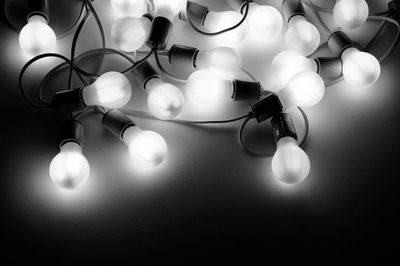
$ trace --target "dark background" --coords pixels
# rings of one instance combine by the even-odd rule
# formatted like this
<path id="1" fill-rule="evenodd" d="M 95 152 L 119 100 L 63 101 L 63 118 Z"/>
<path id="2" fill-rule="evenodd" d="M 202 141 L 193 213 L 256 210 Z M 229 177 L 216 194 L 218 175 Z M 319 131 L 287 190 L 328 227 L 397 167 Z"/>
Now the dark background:
<path id="1" fill-rule="evenodd" d="M 308 180 L 293 187 L 283 187 L 273 180 L 270 168 L 270 158 L 264 159 L 249 157 L 239 147 L 236 137 L 239 124 L 211 127 L 197 127 L 140 118 L 135 119 L 141 127 L 159 132 L 165 137 L 169 147 L 169 158 L 160 168 L 150 171 L 130 165 L 126 146 L 101 128 L 99 115 L 90 115 L 84 119 L 86 140 L 84 144 L 84 153 L 91 166 L 91 177 L 86 186 L 76 192 L 68 193 L 55 188 L 48 175 L 48 164 L 58 152 L 59 129 L 63 120 L 56 112 L 31 109 L 24 101 L 18 89 L 18 73 L 28 58 L 20 51 L 17 34 L 10 28 L 1 11 L 0 34 L 0 85 L 2 120 L 2 171 L 0 179 L 2 190 L 2 257 L 12 261 L 42 259 L 57 264 L 67 261 L 82 262 L 81 257 L 91 260 L 107 257 L 115 261 L 129 258 L 131 262 L 141 261 L 210 262 L 218 258 L 241 260 L 246 263 L 259 258 L 264 264 L 278 258 L 281 262 L 288 260 L 321 258 L 324 263 L 335 257 L 346 263 L 348 254 L 357 259 L 390 258 L 398 254 L 399 162 L 400 75 L 398 71 L 400 55 L 398 50 L 383 64 L 381 79 L 371 88 L 362 90 L 350 87 L 343 82 L 327 89 L 326 96 L 320 104 L 307 110 L 311 124 L 310 138 L 305 148 L 312 162 L 312 169 Z M 238 47 L 244 59 L 244 66 L 263 82 L 267 79 L 267 68 L 271 59 L 279 49 L 279 42 L 273 45 L 254 48 L 249 40 Z M 171 42 L 207 48 L 214 47 L 213 41 L 193 33 L 187 24 L 177 21 Z M 274 152 L 269 123 L 249 127 L 247 140 L 252 147 L 264 152 Z M 228 104 L 222 108 L 198 116 L 193 110 L 186 110 L 180 118 L 197 119 L 214 119 L 234 117 L 248 111 L 248 104 Z M 56 60 L 44 60 L 28 72 L 26 84 L 32 91 L 47 71 L 60 62 Z M 97 47 L 101 44 L 92 18 L 81 36 L 78 53 Z M 105 26 L 108 35 L 114 15 L 107 0 L 96 0 L 95 5 Z M 376 23 L 368 23 L 364 28 L 348 33 L 357 41 L 364 44 L 376 29 Z M 374 50 L 377 56 L 383 53 L 395 35 L 395 27 L 388 27 Z M 61 12 L 54 20 L 61 21 L 54 29 L 59 30 L 71 21 L 65 1 L 57 1 Z M 136 85 L 129 108 L 145 109 L 145 95 Z M 68 57 L 72 35 L 58 41 L 58 51 Z M 48 88 L 59 90 L 66 87 L 64 72 Z M 224 1 L 203 1 L 220 12 L 228 9 Z M 372 11 L 384 11 L 387 1 L 369 1 Z M 67 1 L 74 14 L 79 8 L 78 1 Z M 334 1 L 313 1 L 317 4 L 332 6 Z M 324 42 L 328 36 L 321 28 L 321 38 Z M 260 1 L 279 6 L 280 1 Z M 182 73 L 180 69 L 171 69 L 176 73 Z"/>

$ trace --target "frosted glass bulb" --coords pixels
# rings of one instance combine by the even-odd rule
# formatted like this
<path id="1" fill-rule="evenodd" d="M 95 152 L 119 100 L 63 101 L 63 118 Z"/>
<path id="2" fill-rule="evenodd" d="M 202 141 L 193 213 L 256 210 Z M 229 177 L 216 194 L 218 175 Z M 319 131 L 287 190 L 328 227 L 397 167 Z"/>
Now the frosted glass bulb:
<path id="1" fill-rule="evenodd" d="M 167 120 L 172 119 L 179 115 L 182 110 L 184 103 L 184 98 L 182 92 L 175 86 L 171 84 L 163 82 L 160 78 L 153 78 L 146 83 L 146 90 L 148 94 L 147 102 L 150 112 L 156 117 L 163 120 Z"/>
<path id="2" fill-rule="evenodd" d="M 264 39 L 268 39 L 269 41 L 276 40 L 280 35 L 282 30 L 283 24 L 283 20 L 281 15 L 278 10 L 271 6 L 264 5 L 260 5 L 251 1 L 247 19 L 249 27 L 250 32 L 258 38 Z"/>
<path id="3" fill-rule="evenodd" d="M 118 72 L 107 72 L 99 77 L 94 83 L 87 87 L 83 89 L 82 93 L 82 97 L 84 102 L 87 106 L 102 106 L 107 108 L 114 109 L 120 108 L 126 105 L 129 101 L 131 97 L 131 85 L 128 79 L 122 74 Z"/>
<path id="4" fill-rule="evenodd" d="M 272 159 L 271 167 L 275 178 L 279 181 L 286 184 L 295 184 L 300 182 L 304 180 L 308 175 L 310 171 L 310 161 L 306 153 L 297 145 L 296 140 L 291 137 L 284 137 L 279 140 L 277 144 L 277 150 Z"/>
<path id="5" fill-rule="evenodd" d="M 285 109 L 296 106 L 303 107 L 310 107 L 317 104 L 323 97 L 325 92 L 325 86 L 324 82 L 320 76 L 316 73 L 309 70 L 305 70 L 295 75 L 282 89 L 277 92 L 277 94 L 284 108 Z"/>
<path id="6" fill-rule="evenodd" d="M 189 77 L 186 84 L 186 92 L 189 99 L 194 103 L 203 105 L 220 103 L 228 99 L 232 96 L 233 92 L 233 84 L 228 80 L 221 79 L 212 72 L 208 70 L 199 70 L 192 73 Z"/>
<path id="7" fill-rule="evenodd" d="M 298 52 L 306 56 L 311 54 L 316 51 L 320 43 L 320 35 L 318 29 L 314 25 L 307 21 L 304 17 L 300 15 L 296 15 L 290 19 L 288 29 L 285 36 L 285 43 L 287 48 Z"/>
<path id="8" fill-rule="evenodd" d="M 167 155 L 168 150 L 167 145 L 163 137 L 156 132 L 143 130 L 135 126 L 132 126 L 125 130 L 123 136 L 123 140 L 129 148 L 129 151 L 132 159 L 146 166 L 157 166 L 161 164 L 165 159 Z"/>
<path id="9" fill-rule="evenodd" d="M 123 16 L 137 17 L 137 18 L 141 16 L 147 12 L 147 4 L 146 0 L 111 0 L 111 4 L 112 8 L 116 11 L 118 15 Z"/>
<path id="10" fill-rule="evenodd" d="M 80 187 L 85 184 L 89 177 L 90 172 L 90 168 L 89 164 L 87 160 L 82 154 L 82 149 L 80 145 L 74 142 L 66 142 L 61 148 L 60 153 L 55 156 L 50 165 L 49 169 L 49 173 L 52 181 L 58 186 L 62 188 L 69 189 L 75 189 Z"/>
<path id="11" fill-rule="evenodd" d="M 153 0 L 154 5 L 156 10 L 156 14 L 159 16 L 165 17 L 172 21 L 174 18 L 178 13 L 186 8 L 187 0 Z"/>
<path id="12" fill-rule="evenodd" d="M 111 31 L 111 36 L 113 41 L 119 49 L 125 52 L 133 52 L 137 50 L 142 47 L 148 38 L 151 26 L 151 21 L 148 19 L 143 17 L 139 18 L 129 17 L 124 17 L 115 21 L 112 26 Z"/>
<path id="13" fill-rule="evenodd" d="M 220 47 L 207 51 L 201 51 L 197 54 L 195 64 L 197 68 L 210 70 L 219 76 L 228 79 L 233 79 L 240 73 L 242 66 L 242 60 L 240 54 L 235 50 L 229 47 Z"/>
<path id="14" fill-rule="evenodd" d="M 333 12 L 333 17 L 336 23 L 341 27 L 345 29 L 353 29 L 358 27 L 365 23 L 368 17 L 369 13 L 369 9 L 368 5 L 365 0 L 337 0 L 334 7 Z"/>
<path id="15" fill-rule="evenodd" d="M 242 20 L 243 16 L 238 12 L 233 11 L 229 11 L 219 12 L 209 11 L 206 16 L 204 20 L 204 27 L 211 32 L 217 32 L 231 27 L 237 24 Z M 245 37 L 247 33 L 248 26 L 247 21 L 244 21 L 238 28 L 216 36 L 217 41 L 227 45 L 232 44 L 236 44 L 242 41 Z"/>
<path id="16" fill-rule="evenodd" d="M 379 78 L 381 70 L 380 64 L 378 60 L 372 55 L 366 52 L 362 52 L 355 48 L 349 48 L 342 52 L 341 58 L 343 62 L 343 75 L 346 82 L 353 86 L 362 87 L 368 87 L 373 85 Z"/>
<path id="17" fill-rule="evenodd" d="M 310 59 L 295 51 L 287 50 L 276 55 L 272 61 L 270 68 L 270 77 L 275 81 L 273 83 L 277 90 L 281 88 L 286 85 L 289 80 L 298 73 L 305 70 L 309 70 L 317 72 L 318 66 L 315 60 Z"/>
<path id="18" fill-rule="evenodd" d="M 27 24 L 22 29 L 19 35 L 19 42 L 21 47 L 23 51 L 32 56 L 33 56 L 49 52 L 53 52 L 56 46 L 56 36 L 52 28 L 48 25 L 48 21 L 44 17 L 40 15 L 34 15 L 29 18 Z"/>

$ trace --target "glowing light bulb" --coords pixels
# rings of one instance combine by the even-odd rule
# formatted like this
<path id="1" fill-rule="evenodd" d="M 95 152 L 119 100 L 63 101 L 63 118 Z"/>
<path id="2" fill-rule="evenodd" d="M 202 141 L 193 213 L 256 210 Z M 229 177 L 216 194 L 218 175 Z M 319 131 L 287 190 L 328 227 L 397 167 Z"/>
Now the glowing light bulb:
<path id="1" fill-rule="evenodd" d="M 239 12 L 231 11 L 217 12 L 213 11 L 209 11 L 206 16 L 204 20 L 204 27 L 211 32 L 215 32 L 220 31 L 226 29 L 235 25 L 241 21 L 243 17 Z M 226 45 L 236 44 L 242 41 L 245 37 L 247 33 L 248 26 L 247 21 L 244 21 L 238 28 L 216 36 L 216 40 Z"/>
<path id="2" fill-rule="evenodd" d="M 281 15 L 278 10 L 271 6 L 264 5 L 260 5 L 254 2 L 250 2 L 249 11 L 247 19 L 250 31 L 256 38 L 271 41 L 276 40 L 280 35 L 282 31 L 283 24 L 283 20 Z"/>
<path id="3" fill-rule="evenodd" d="M 51 52 L 55 49 L 56 45 L 56 36 L 53 30 L 48 24 L 47 19 L 40 15 L 34 15 L 28 18 L 28 23 L 22 29 L 19 36 L 19 42 L 22 50 L 32 56 L 44 53 Z"/>
<path id="4" fill-rule="evenodd" d="M 147 5 L 146 0 L 111 0 L 111 5 L 112 7 L 118 15 L 123 16 L 135 17 L 138 18 L 147 12 Z"/>
<path id="5" fill-rule="evenodd" d="M 221 79 L 212 72 L 208 70 L 199 70 L 192 73 L 189 77 L 186 84 L 186 92 L 189 99 L 194 103 L 203 105 L 220 103 L 220 102 L 228 99 L 232 96 L 233 92 L 233 84 L 228 80 Z"/>
<path id="6" fill-rule="evenodd" d="M 126 105 L 129 101 L 131 97 L 131 85 L 128 79 L 122 74 L 118 72 L 107 72 L 99 77 L 94 83 L 87 87 L 82 90 L 82 98 L 84 102 L 87 106 L 101 106 L 113 109 L 120 108 Z"/>
<path id="7" fill-rule="evenodd" d="M 148 94 L 147 102 L 150 112 L 156 117 L 163 120 L 167 120 L 172 119 L 179 115 L 182 110 L 184 102 L 184 98 L 182 92 L 175 86 L 171 84 L 163 82 L 160 78 L 151 78 L 146 84 L 146 90 Z"/>
<path id="8" fill-rule="evenodd" d="M 150 32 L 151 22 L 148 18 L 144 17 L 137 18 L 131 17 L 124 17 L 115 21 L 112 26 L 111 31 L 111 36 L 113 41 L 119 49 L 125 52 L 133 52 L 137 50 L 143 46 L 146 41 L 148 37 Z"/>
<path id="9" fill-rule="evenodd" d="M 172 0 L 174 1 L 168 0 L 153 0 L 154 5 L 156 9 L 156 14 L 163 17 L 168 18 L 171 22 L 177 14 L 181 11 L 185 9 L 187 1 L 188 0 Z"/>
<path id="10" fill-rule="evenodd" d="M 337 0 L 334 7 L 333 12 L 333 17 L 336 23 L 341 27 L 345 29 L 353 29 L 358 27 L 365 23 L 368 17 L 369 13 L 369 9 L 368 5 L 365 0 Z"/>
<path id="11" fill-rule="evenodd" d="M 82 154 L 82 149 L 80 145 L 75 142 L 67 142 L 61 146 L 60 153 L 55 156 L 50 165 L 49 169 L 49 173 L 52 180 L 56 185 L 62 188 L 69 189 L 75 189 L 80 187 L 85 184 L 89 177 L 90 171 L 89 164 L 87 160 Z"/>
<path id="12" fill-rule="evenodd" d="M 123 134 L 123 140 L 127 145 L 129 147 L 129 151 L 132 158 L 133 159 L 147 166 L 157 166 L 161 164 L 165 159 L 167 155 L 168 150 L 167 145 L 163 137 L 157 133 L 152 131 L 142 130 L 135 126 L 130 126 Z"/>
<path id="13" fill-rule="evenodd" d="M 289 24 L 288 29 L 285 36 L 285 43 L 287 48 L 298 52 L 306 56 L 307 56 L 315 52 L 319 45 L 320 41 L 320 35 L 318 29 L 314 25 L 307 21 L 304 17 L 300 15 L 296 15 L 289 20 Z"/>
<path id="14" fill-rule="evenodd" d="M 343 75 L 346 81 L 351 85 L 361 87 L 368 87 L 373 85 L 379 78 L 381 70 L 380 64 L 378 60 L 372 55 L 368 53 L 359 51 L 357 48 L 352 47 L 343 51 L 341 56 L 343 63 Z"/>
<path id="15" fill-rule="evenodd" d="M 271 167 L 275 178 L 281 182 L 288 184 L 295 184 L 300 182 L 304 180 L 308 175 L 310 171 L 310 161 L 307 155 L 297 144 L 296 140 L 291 137 L 282 137 L 277 143 L 277 150 L 272 159 Z"/>
<path id="16" fill-rule="evenodd" d="M 200 69 L 206 69 L 211 71 L 217 75 L 227 79 L 232 79 L 236 77 L 241 70 L 242 66 L 242 60 L 240 54 L 235 50 L 231 48 L 227 47 L 220 47 L 207 51 L 199 51 L 196 57 L 195 66 Z"/>
<path id="17" fill-rule="evenodd" d="M 297 74 L 280 90 L 277 93 L 284 110 L 288 108 L 293 106 L 306 107 L 310 107 L 317 104 L 323 98 L 325 91 L 325 87 L 324 82 L 320 76 L 316 73 L 310 70 L 306 70 Z"/>
<path id="18" fill-rule="evenodd" d="M 274 87 L 278 90 L 284 86 L 293 76 L 300 72 L 305 70 L 309 70 L 317 72 L 318 68 L 316 61 L 308 58 L 295 51 L 287 50 L 276 55 L 272 61 L 270 68 L 270 73 L 271 79 L 274 79 Z"/>

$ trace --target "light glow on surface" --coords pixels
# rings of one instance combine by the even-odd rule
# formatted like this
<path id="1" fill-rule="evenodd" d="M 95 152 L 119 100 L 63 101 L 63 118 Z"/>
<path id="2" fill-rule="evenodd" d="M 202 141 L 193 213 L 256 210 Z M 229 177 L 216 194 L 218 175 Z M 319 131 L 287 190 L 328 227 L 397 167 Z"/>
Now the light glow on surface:
<path id="1" fill-rule="evenodd" d="M 55 34 L 51 27 L 48 24 L 47 20 L 43 16 L 39 15 L 34 15 L 28 19 L 28 23 L 22 29 L 19 35 L 19 42 L 22 50 L 31 56 L 35 56 L 41 54 L 55 51 L 57 39 Z"/>
<path id="2" fill-rule="evenodd" d="M 230 99 L 232 95 L 233 90 L 233 86 L 231 81 L 222 79 L 209 70 L 199 70 L 194 72 L 190 75 L 186 84 L 185 90 L 187 95 L 189 99 L 192 103 L 206 106 L 209 105 L 215 105 Z"/>
<path id="3" fill-rule="evenodd" d="M 143 130 L 135 126 L 131 126 L 124 132 L 123 136 L 123 140 L 129 148 L 130 155 L 134 162 L 145 166 L 154 167 L 160 165 L 166 158 L 168 152 L 168 148 L 166 143 L 163 137 L 157 133 L 153 131 Z"/>
<path id="4" fill-rule="evenodd" d="M 147 12 L 147 1 L 145 0 L 111 0 L 111 5 L 114 10 L 118 15 L 123 16 L 127 16 L 134 17 L 138 18 Z"/>
<path id="5" fill-rule="evenodd" d="M 82 154 L 82 149 L 80 145 L 74 142 L 66 142 L 61 148 L 61 150 L 52 161 L 50 165 L 49 172 L 51 178 L 54 184 L 61 188 L 70 189 L 75 189 L 80 187 L 84 185 L 87 181 L 89 177 L 90 173 L 90 169 L 89 164 L 87 160 Z"/>
<path id="6" fill-rule="evenodd" d="M 133 52 L 137 50 L 143 46 L 147 39 L 149 35 L 150 31 L 151 23 L 149 19 L 143 17 L 139 18 L 129 17 L 124 17 L 115 21 L 112 26 L 111 31 L 111 37 L 115 45 L 121 50 L 125 52 Z"/>
<path id="7" fill-rule="evenodd" d="M 286 84 L 284 88 L 278 91 L 277 94 L 281 102 L 285 109 L 291 107 L 295 106 L 304 107 L 310 107 L 315 105 L 320 102 L 324 95 L 325 91 L 325 86 L 324 82 L 320 76 L 316 73 L 312 71 L 307 70 L 301 72 L 297 74 Z"/>
<path id="8" fill-rule="evenodd" d="M 154 116 L 162 120 L 169 120 L 174 118 L 180 114 L 182 110 L 184 103 L 184 98 L 182 92 L 175 86 L 171 84 L 163 82 L 160 78 L 153 78 L 147 82 L 146 86 L 146 90 L 148 93 L 147 103 L 150 111 Z"/>
<path id="9" fill-rule="evenodd" d="M 307 58 L 301 54 L 295 51 L 289 50 L 284 51 L 276 55 L 272 61 L 270 68 L 270 76 L 273 80 L 272 82 L 274 90 L 278 90 L 284 86 L 298 73 L 305 70 L 308 70 L 316 72 L 318 67 L 316 62 L 312 59 Z"/>
<path id="10" fill-rule="evenodd" d="M 341 27 L 345 29 L 354 29 L 363 25 L 366 21 L 368 17 L 369 13 L 369 9 L 368 5 L 365 0 L 337 0 L 334 7 L 333 12 L 333 17 L 336 23 Z"/>
<path id="11" fill-rule="evenodd" d="M 304 180 L 308 175 L 310 171 L 310 161 L 307 155 L 297 144 L 296 140 L 290 137 L 284 137 L 279 140 L 277 144 L 277 150 L 272 159 L 271 165 L 274 176 L 277 180 L 286 184 L 295 184 L 300 182 Z"/>
<path id="12" fill-rule="evenodd" d="M 218 47 L 211 50 L 205 51 L 199 51 L 199 52 L 196 58 L 196 67 L 200 69 L 207 69 L 215 73 L 222 78 L 230 79 L 234 79 L 240 72 L 242 67 L 242 60 L 240 55 L 237 51 L 232 48 L 228 47 Z"/>
<path id="13" fill-rule="evenodd" d="M 372 55 L 366 52 L 362 52 L 355 48 L 347 48 L 343 53 L 341 57 L 343 62 L 343 74 L 344 78 L 350 85 L 359 87 L 363 88 L 372 86 L 380 78 L 381 69 L 379 61 Z"/>
<path id="14" fill-rule="evenodd" d="M 296 51 L 305 56 L 309 55 L 316 51 L 320 43 L 320 34 L 318 30 L 314 25 L 307 21 L 304 17 L 300 15 L 295 15 L 297 16 L 292 17 L 289 22 L 288 29 L 285 36 L 285 41 L 286 47 L 290 50 Z"/>
<path id="15" fill-rule="evenodd" d="M 126 105 L 129 101 L 131 97 L 132 91 L 130 81 L 122 74 L 118 72 L 107 72 L 99 77 L 94 83 L 87 87 L 83 89 L 82 93 L 82 97 L 84 102 L 87 106 L 102 106 L 107 108 L 114 109 L 120 108 Z"/>
<path id="16" fill-rule="evenodd" d="M 241 21 L 243 16 L 239 12 L 231 11 L 217 12 L 213 11 L 209 11 L 204 21 L 204 27 L 211 32 L 215 32 L 223 30 L 231 27 L 237 24 Z M 248 29 L 248 24 L 245 20 L 239 27 L 235 29 L 225 33 L 215 36 L 216 40 L 222 44 L 227 45 L 233 45 L 238 43 L 242 41 L 246 37 Z"/>

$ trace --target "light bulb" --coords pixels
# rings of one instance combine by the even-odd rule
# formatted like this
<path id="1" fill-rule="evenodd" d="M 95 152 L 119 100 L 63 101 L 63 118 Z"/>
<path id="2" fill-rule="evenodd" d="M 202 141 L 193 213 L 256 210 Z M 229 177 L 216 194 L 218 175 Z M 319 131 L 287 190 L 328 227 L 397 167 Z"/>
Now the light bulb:
<path id="1" fill-rule="evenodd" d="M 242 20 L 243 16 L 239 12 L 233 11 L 227 11 L 221 12 L 209 11 L 206 16 L 204 20 L 203 26 L 211 32 L 215 32 L 223 30 L 231 27 L 237 24 Z M 238 28 L 216 36 L 216 40 L 226 45 L 236 44 L 242 41 L 245 37 L 247 33 L 248 26 L 247 21 L 244 21 Z"/>
<path id="2" fill-rule="evenodd" d="M 171 21 L 172 21 L 177 14 L 181 11 L 185 9 L 187 1 L 188 0 L 153 0 L 153 1 L 156 11 L 157 16 L 161 16 L 167 18 Z"/>
<path id="3" fill-rule="evenodd" d="M 82 90 L 82 98 L 86 106 L 101 106 L 112 109 L 124 107 L 129 101 L 131 96 L 131 85 L 128 79 L 122 74 L 118 72 L 107 72 L 99 77 L 94 83 L 87 87 Z"/>
<path id="4" fill-rule="evenodd" d="M 163 137 L 157 133 L 152 131 L 142 130 L 136 126 L 132 126 L 127 128 L 123 134 L 123 140 L 129 148 L 129 151 L 132 158 L 133 159 L 147 166 L 157 166 L 161 164 L 165 159 L 167 155 L 168 150 L 167 145 Z"/>
<path id="5" fill-rule="evenodd" d="M 186 92 L 188 97 L 193 103 L 206 105 L 209 104 L 215 104 L 228 99 L 232 96 L 233 92 L 233 84 L 229 80 L 225 80 L 220 78 L 212 72 L 208 70 L 199 70 L 192 73 L 189 77 L 186 84 Z"/>
<path id="6" fill-rule="evenodd" d="M 337 0 L 334 7 L 333 12 L 333 17 L 336 23 L 341 27 L 345 29 L 353 29 L 358 27 L 365 23 L 368 17 L 369 13 L 369 9 L 368 5 L 365 0 Z"/>
<path id="7" fill-rule="evenodd" d="M 150 32 L 151 22 L 148 18 L 144 17 L 137 18 L 131 17 L 124 17 L 115 21 L 112 26 L 111 31 L 111 36 L 113 41 L 119 49 L 125 52 L 133 52 L 137 50 L 143 46 L 146 41 L 148 37 Z"/>
<path id="8" fill-rule="evenodd" d="M 235 50 L 231 48 L 227 47 L 220 47 L 207 51 L 199 51 L 197 55 L 195 60 L 195 64 L 196 68 L 209 70 L 219 76 L 228 79 L 232 79 L 236 77 L 241 70 L 242 66 L 242 60 L 240 54 Z"/>
<path id="9" fill-rule="evenodd" d="M 315 52 L 319 45 L 320 41 L 320 35 L 318 29 L 314 25 L 309 22 L 301 15 L 297 15 L 292 17 L 289 21 L 288 29 L 285 36 L 285 43 L 287 48 L 298 52 L 306 56 L 307 56 Z"/>
<path id="10" fill-rule="evenodd" d="M 291 137 L 282 137 L 277 143 L 277 150 L 272 159 L 271 167 L 275 178 L 281 182 L 287 184 L 295 184 L 300 182 L 304 180 L 308 175 L 310 171 L 310 161 L 307 155 L 298 145 L 295 139 Z"/>
<path id="11" fill-rule="evenodd" d="M 19 35 L 19 42 L 22 50 L 32 56 L 54 51 L 56 44 L 56 36 L 53 30 L 48 24 L 48 22 L 46 18 L 40 15 L 34 15 L 28 18 L 28 23 L 22 29 Z"/>
<path id="12" fill-rule="evenodd" d="M 276 40 L 280 35 L 282 30 L 283 24 L 283 20 L 281 15 L 279 11 L 275 8 L 271 6 L 264 5 L 260 5 L 252 1 L 249 6 L 249 10 L 247 19 L 249 27 L 250 32 L 257 38 L 270 41 Z"/>
<path id="13" fill-rule="evenodd" d="M 357 48 L 352 47 L 343 51 L 341 56 L 343 63 L 343 74 L 344 78 L 350 85 L 360 87 L 368 87 L 373 85 L 379 78 L 381 69 L 379 61 L 372 55 L 368 53 L 359 51 Z"/>
<path id="14" fill-rule="evenodd" d="M 147 4 L 146 0 L 111 0 L 111 5 L 118 15 L 123 16 L 137 17 L 138 18 L 147 12 Z"/>
<path id="15" fill-rule="evenodd" d="M 171 84 L 163 82 L 160 78 L 151 78 L 146 84 L 146 90 L 148 94 L 147 102 L 150 112 L 156 117 L 163 120 L 167 120 L 172 119 L 179 115 L 182 110 L 184 102 L 184 98 L 182 92 L 175 86 Z"/>
<path id="16" fill-rule="evenodd" d="M 304 107 L 310 107 L 317 104 L 323 97 L 325 92 L 325 87 L 324 82 L 320 76 L 316 73 L 309 70 L 305 70 L 295 75 L 282 89 L 277 92 L 279 99 L 284 109 L 295 106 Z"/>
<path id="17" fill-rule="evenodd" d="M 286 50 L 276 55 L 272 61 L 270 68 L 270 76 L 274 81 L 274 87 L 278 90 L 284 86 L 293 76 L 300 72 L 305 70 L 309 70 L 317 72 L 318 68 L 316 61 L 312 59 L 307 58 L 301 54 L 295 51 L 290 50 Z"/>
<path id="18" fill-rule="evenodd" d="M 69 189 L 75 189 L 80 187 L 85 184 L 89 177 L 90 172 L 90 168 L 89 164 L 87 160 L 82 154 L 82 149 L 80 145 L 75 142 L 67 142 L 61 146 L 60 153 L 55 156 L 50 165 L 49 169 L 49 173 L 52 180 L 56 185 L 62 188 Z"/>

